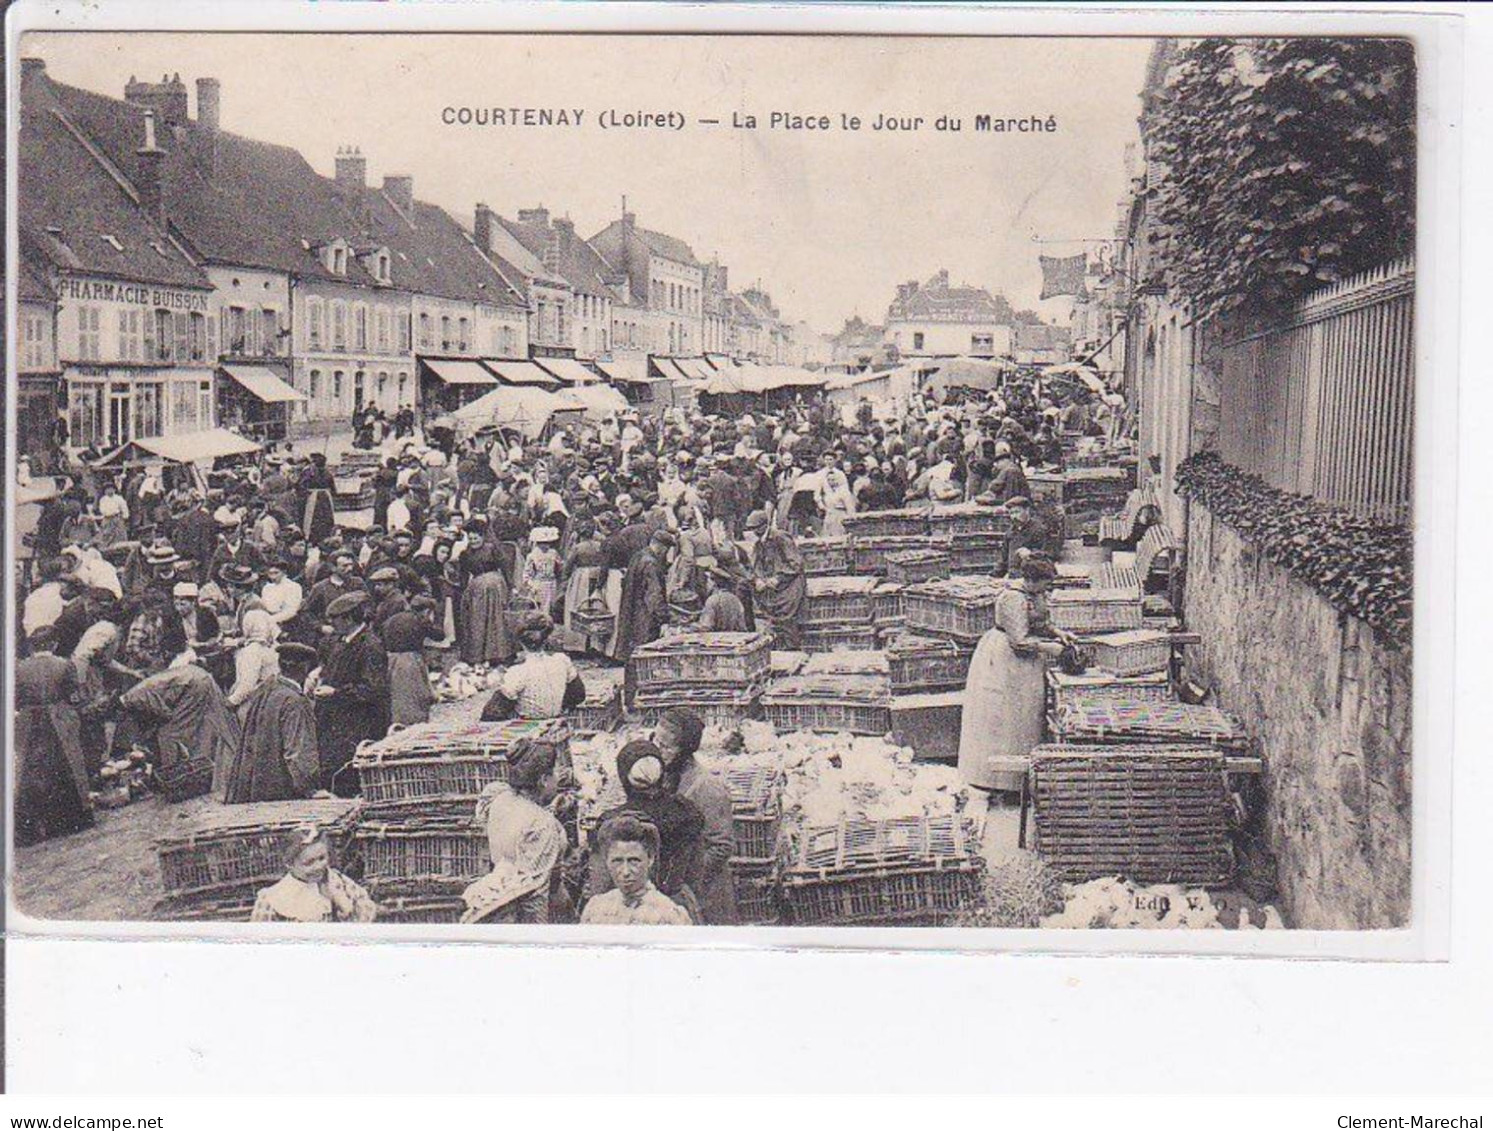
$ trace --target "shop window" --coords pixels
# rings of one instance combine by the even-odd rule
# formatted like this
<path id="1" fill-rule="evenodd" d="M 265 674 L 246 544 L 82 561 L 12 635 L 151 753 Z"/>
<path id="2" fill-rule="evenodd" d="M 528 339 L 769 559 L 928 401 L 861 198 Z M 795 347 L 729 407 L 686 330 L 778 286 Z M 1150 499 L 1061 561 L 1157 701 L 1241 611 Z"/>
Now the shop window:
<path id="1" fill-rule="evenodd" d="M 133 437 L 138 438 L 150 438 L 162 435 L 163 388 L 161 383 L 136 383 L 133 398 Z"/>

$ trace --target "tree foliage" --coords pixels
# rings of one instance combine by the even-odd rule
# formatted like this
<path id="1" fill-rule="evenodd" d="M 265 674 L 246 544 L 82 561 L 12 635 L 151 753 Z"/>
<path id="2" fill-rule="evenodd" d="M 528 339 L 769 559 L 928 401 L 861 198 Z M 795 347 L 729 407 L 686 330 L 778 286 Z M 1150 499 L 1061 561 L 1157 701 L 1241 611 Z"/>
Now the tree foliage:
<path id="1" fill-rule="evenodd" d="M 1203 39 L 1187 44 L 1174 59 L 1165 83 L 1141 119 L 1148 161 L 1160 162 L 1162 175 L 1150 186 L 1153 250 L 1162 280 L 1188 296 L 1203 317 L 1242 308 L 1268 313 L 1326 284 L 1412 253 L 1414 242 L 1415 128 L 1415 61 L 1412 43 L 1404 40 L 1295 38 L 1248 40 Z"/>

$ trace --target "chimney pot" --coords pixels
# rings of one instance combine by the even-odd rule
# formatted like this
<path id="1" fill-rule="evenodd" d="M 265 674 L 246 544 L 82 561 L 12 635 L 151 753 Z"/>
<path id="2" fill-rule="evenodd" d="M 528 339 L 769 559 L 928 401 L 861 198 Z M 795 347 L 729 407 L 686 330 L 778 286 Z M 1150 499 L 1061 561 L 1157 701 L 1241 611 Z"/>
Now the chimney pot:
<path id="1" fill-rule="evenodd" d="M 335 182 L 341 188 L 352 190 L 363 190 L 366 186 L 366 161 L 355 148 L 349 147 L 345 150 L 339 149 L 335 164 Z"/>

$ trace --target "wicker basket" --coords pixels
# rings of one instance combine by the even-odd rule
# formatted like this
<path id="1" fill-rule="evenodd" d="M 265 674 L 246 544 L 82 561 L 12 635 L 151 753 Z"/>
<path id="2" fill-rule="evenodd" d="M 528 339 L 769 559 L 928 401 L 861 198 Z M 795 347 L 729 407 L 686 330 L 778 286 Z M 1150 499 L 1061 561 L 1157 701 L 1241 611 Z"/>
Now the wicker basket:
<path id="1" fill-rule="evenodd" d="M 807 594 L 803 609 L 803 622 L 809 625 L 863 625 L 873 623 L 874 595 L 878 582 L 874 577 L 837 576 L 812 578 L 807 579 Z"/>
<path id="2" fill-rule="evenodd" d="M 844 575 L 852 572 L 850 539 L 842 536 L 834 538 L 802 539 L 797 544 L 803 559 L 806 576 Z"/>
<path id="3" fill-rule="evenodd" d="M 1176 700 L 1169 676 L 1164 672 L 1122 677 L 1099 671 L 1092 671 L 1079 675 L 1071 675 L 1049 668 L 1047 675 L 1053 713 L 1054 729 L 1056 729 L 1056 714 L 1059 710 L 1072 707 L 1083 699 L 1097 700 L 1108 699 L 1163 702 Z"/>
<path id="4" fill-rule="evenodd" d="M 1095 590 L 1117 591 L 1139 596 L 1141 587 L 1139 575 L 1133 565 L 1122 565 L 1109 562 L 1095 567 L 1092 576 L 1091 588 Z"/>
<path id="5" fill-rule="evenodd" d="M 928 531 L 928 509 L 920 507 L 863 512 L 846 516 L 844 526 L 847 533 L 856 537 L 876 537 L 926 535 Z"/>
<path id="6" fill-rule="evenodd" d="M 1125 743 L 1146 744 L 1164 743 L 1214 747 L 1229 751 L 1241 751 L 1248 746 L 1248 736 L 1239 720 L 1215 707 L 1144 698 L 1096 697 L 1078 695 L 1054 713 L 1054 729 L 1060 739 L 1068 743 L 1098 744 L 1112 746 Z"/>
<path id="7" fill-rule="evenodd" d="M 996 625 L 996 605 L 1006 585 L 998 581 L 969 578 L 953 578 L 948 580 L 907 587 L 904 591 L 904 603 L 907 629 L 913 633 L 945 635 L 968 641 L 976 641 Z"/>
<path id="8" fill-rule="evenodd" d="M 457 879 L 474 880 L 491 870 L 486 831 L 473 820 L 447 819 L 418 820 L 399 821 L 363 821 L 357 830 L 356 841 L 363 853 L 365 876 L 370 880 L 402 880 Z"/>
<path id="9" fill-rule="evenodd" d="M 764 862 L 733 860 L 731 866 L 738 922 L 744 925 L 776 925 L 781 919 L 780 891 L 776 862 L 770 861 Z"/>
<path id="10" fill-rule="evenodd" d="M 785 908 L 794 924 L 941 924 L 975 904 L 981 894 L 984 868 L 970 829 L 959 817 L 844 822 L 836 826 L 799 831 L 781 882 Z"/>
<path id="11" fill-rule="evenodd" d="M 609 639 L 615 629 L 616 615 L 607 605 L 604 599 L 597 595 L 589 597 L 570 613 L 570 622 L 575 631 L 585 636 Z"/>
<path id="12" fill-rule="evenodd" d="M 1133 592 L 1090 589 L 1054 590 L 1048 597 L 1049 620 L 1053 627 L 1077 634 L 1107 633 L 1140 628 L 1142 624 L 1142 608 L 1139 596 Z"/>
<path id="13" fill-rule="evenodd" d="M 1030 778 L 1037 852 L 1070 883 L 1117 875 L 1143 883 L 1226 884 L 1231 876 L 1231 861 L 1227 837 L 1228 804 L 1222 755 L 1216 750 L 1149 747 L 1086 747 L 1040 746 L 1033 751 Z"/>
<path id="14" fill-rule="evenodd" d="M 479 722 L 456 727 L 431 722 L 399 731 L 359 749 L 353 761 L 370 812 L 379 812 L 390 806 L 474 800 L 487 785 L 507 779 L 508 755 L 518 741 L 527 741 L 554 747 L 558 756 L 568 748 L 570 730 L 565 722 L 547 720 L 518 720 L 493 723 Z"/>
<path id="15" fill-rule="evenodd" d="M 286 872 L 285 854 L 289 833 L 310 824 L 326 832 L 339 854 L 345 848 L 363 804 L 357 800 L 332 799 L 241 804 L 215 807 L 172 823 L 175 827 L 155 841 L 165 898 L 169 901 L 213 892 L 218 897 L 251 895 L 254 888 L 279 880 Z"/>
<path id="16" fill-rule="evenodd" d="M 759 864 L 772 862 L 776 857 L 781 815 L 782 776 L 776 767 L 756 765 L 729 769 L 726 774 L 728 789 L 731 798 L 734 843 L 733 863 Z"/>
<path id="17" fill-rule="evenodd" d="M 705 685 L 739 686 L 752 683 L 765 676 L 770 666 L 771 638 L 768 633 L 689 633 L 672 636 L 644 645 L 635 650 L 629 660 L 639 690 L 687 683 Z"/>
<path id="18" fill-rule="evenodd" d="M 924 552 L 942 547 L 943 542 L 938 542 L 926 535 L 914 535 L 884 536 L 858 536 L 852 540 L 851 563 L 851 573 L 860 576 L 885 576 L 889 570 L 888 559 L 890 555 L 911 552 Z"/>
<path id="19" fill-rule="evenodd" d="M 950 640 L 903 633 L 888 645 L 887 654 L 891 687 L 894 695 L 962 689 L 966 682 L 971 653 Z"/>
<path id="20" fill-rule="evenodd" d="M 848 626 L 826 625 L 808 625 L 803 628 L 801 642 L 803 649 L 811 653 L 844 650 L 875 650 L 877 646 L 877 631 L 873 624 Z"/>
<path id="21" fill-rule="evenodd" d="M 889 582 L 904 584 L 913 584 L 950 576 L 950 554 L 942 549 L 923 549 L 900 550 L 886 555 L 886 576 Z"/>
<path id="22" fill-rule="evenodd" d="M 165 800 L 172 803 L 179 803 L 206 795 L 211 790 L 214 767 L 212 759 L 193 756 L 178 759 L 156 773 L 155 778 L 156 784 Z"/>
<path id="23" fill-rule="evenodd" d="M 1012 530 L 1012 518 L 1004 506 L 988 506 L 972 503 L 948 506 L 936 507 L 929 513 L 929 529 L 936 535 L 983 534 L 1005 536 Z"/>
<path id="24" fill-rule="evenodd" d="M 1137 675 L 1166 671 L 1170 666 L 1172 651 L 1171 638 L 1167 633 L 1144 629 L 1094 636 L 1085 641 L 1093 650 L 1095 666 L 1120 676 Z"/>
<path id="25" fill-rule="evenodd" d="M 690 708 L 698 713 L 707 724 L 729 729 L 737 727 L 744 721 L 760 717 L 761 688 L 756 686 L 744 688 L 723 687 L 705 688 L 683 688 L 646 692 L 640 690 L 633 703 L 643 725 L 654 726 L 666 710 L 676 707 Z"/>
<path id="26" fill-rule="evenodd" d="M 833 730 L 865 735 L 885 735 L 891 731 L 891 701 L 889 684 L 884 677 L 853 675 L 802 675 L 778 681 L 769 687 L 762 698 L 765 717 L 778 731 L 812 730 Z"/>
<path id="27" fill-rule="evenodd" d="M 853 675 L 879 677 L 881 682 L 889 682 L 889 666 L 885 652 L 877 651 L 845 651 L 813 654 L 808 656 L 799 671 L 806 676 L 838 676 Z M 797 672 L 784 674 L 801 674 Z"/>
<path id="28" fill-rule="evenodd" d="M 873 592 L 873 622 L 878 629 L 893 624 L 901 624 L 905 622 L 905 612 L 903 596 L 904 585 L 900 583 L 882 582 Z"/>
<path id="29" fill-rule="evenodd" d="M 1027 472 L 1029 494 L 1034 504 L 1059 504 L 1063 501 L 1065 476 L 1058 472 Z"/>
<path id="30" fill-rule="evenodd" d="M 1009 543 L 1005 535 L 974 533 L 955 535 L 950 546 L 949 557 L 949 572 L 951 576 L 971 575 L 1000 577 L 1006 573 Z"/>

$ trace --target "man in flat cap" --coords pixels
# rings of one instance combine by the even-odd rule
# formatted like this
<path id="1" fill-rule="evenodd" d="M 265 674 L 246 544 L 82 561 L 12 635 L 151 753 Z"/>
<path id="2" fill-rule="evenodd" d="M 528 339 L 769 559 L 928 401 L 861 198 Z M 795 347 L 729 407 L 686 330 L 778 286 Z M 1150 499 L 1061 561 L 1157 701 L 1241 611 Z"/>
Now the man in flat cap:
<path id="1" fill-rule="evenodd" d="M 240 744 L 227 776 L 225 802 L 230 804 L 306 798 L 318 787 L 321 773 L 315 708 L 303 689 L 305 680 L 318 661 L 314 648 L 298 643 L 285 643 L 278 646 L 279 674 L 255 689 L 242 706 Z"/>
<path id="2" fill-rule="evenodd" d="M 625 663 L 636 648 L 658 638 L 667 618 L 666 580 L 670 552 L 677 543 L 677 537 L 668 529 L 656 529 L 651 532 L 648 543 L 631 558 L 622 582 L 615 646 L 615 657 Z"/>
<path id="3" fill-rule="evenodd" d="M 368 576 L 369 590 L 374 606 L 369 622 L 374 629 L 381 634 L 387 621 L 395 614 L 409 610 L 409 602 L 402 588 L 400 571 L 391 563 L 377 566 Z"/>
<path id="4" fill-rule="evenodd" d="M 358 590 L 344 593 L 331 602 L 326 611 L 332 639 L 314 691 L 317 703 L 317 728 L 320 739 L 320 786 L 345 797 L 357 794 L 357 778 L 349 765 L 360 742 L 385 736 L 390 723 L 390 697 L 387 653 L 380 638 L 369 628 L 370 600 L 368 593 Z"/>

